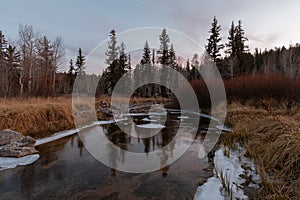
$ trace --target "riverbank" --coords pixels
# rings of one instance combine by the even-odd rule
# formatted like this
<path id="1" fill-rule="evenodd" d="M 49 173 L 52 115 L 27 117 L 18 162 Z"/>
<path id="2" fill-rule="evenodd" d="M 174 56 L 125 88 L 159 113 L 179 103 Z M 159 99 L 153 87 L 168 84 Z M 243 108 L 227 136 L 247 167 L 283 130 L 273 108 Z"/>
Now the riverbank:
<path id="1" fill-rule="evenodd" d="M 72 98 L 68 97 L 54 97 L 52 98 L 39 98 L 17 99 L 0 99 L 0 130 L 9 129 L 19 132 L 26 136 L 27 135 L 37 138 L 42 138 L 50 136 L 58 132 L 73 129 L 75 128 L 73 120 L 72 103 Z M 170 102 L 170 99 L 162 98 L 132 98 L 129 104 L 136 105 L 140 105 L 153 102 L 162 103 L 166 103 Z M 110 97 L 103 97 L 101 98 L 97 98 L 95 108 L 86 108 L 89 109 L 94 109 L 99 110 L 100 106 L 99 102 L 102 102 L 102 105 L 108 108 L 110 104 Z M 100 120 L 108 120 L 113 118 L 106 113 L 102 112 L 97 112 L 97 118 Z"/>
<path id="2" fill-rule="evenodd" d="M 300 199 L 300 114 L 298 113 L 300 106 L 296 102 L 289 106 L 284 103 L 272 100 L 268 100 L 263 103 L 256 101 L 248 101 L 243 104 L 239 103 L 232 103 L 228 104 L 228 109 L 226 121 L 228 126 L 233 127 L 233 132 L 224 134 L 220 138 L 222 143 L 234 149 L 236 148 L 236 143 L 239 143 L 246 148 L 246 156 L 254 159 L 257 168 L 262 181 L 260 188 L 257 193 L 257 199 Z"/>
<path id="3" fill-rule="evenodd" d="M 257 197 L 263 199 L 300 199 L 300 193 L 300 115 L 298 112 L 300 108 L 300 103 L 281 102 L 272 100 L 268 100 L 261 104 L 262 101 L 248 101 L 243 103 L 231 102 L 228 105 L 226 125 L 233 128 L 233 132 L 224 134 L 220 138 L 221 143 L 235 149 L 237 143 L 241 144 L 246 150 L 246 156 L 254 159 L 262 181 L 260 188 L 257 192 Z M 0 129 L 11 129 L 36 138 L 42 138 L 50 136 L 58 132 L 75 128 L 73 123 L 72 110 L 72 99 L 60 97 L 44 99 L 39 98 L 31 99 L 0 99 Z M 170 103 L 171 99 L 155 98 L 133 98 L 130 103 L 136 107 L 137 113 L 139 110 L 138 106 L 154 103 Z M 107 97 L 97 99 L 95 107 L 98 111 L 100 107 L 100 101 L 108 109 L 111 100 Z M 102 120 L 110 119 L 112 117 L 102 112 L 98 112 L 97 117 Z"/>

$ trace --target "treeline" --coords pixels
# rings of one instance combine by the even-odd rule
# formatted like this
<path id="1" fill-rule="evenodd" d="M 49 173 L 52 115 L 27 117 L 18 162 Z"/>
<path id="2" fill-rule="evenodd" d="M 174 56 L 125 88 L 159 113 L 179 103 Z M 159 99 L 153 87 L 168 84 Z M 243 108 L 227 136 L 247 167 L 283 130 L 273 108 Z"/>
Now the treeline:
<path id="1" fill-rule="evenodd" d="M 281 74 L 290 78 L 294 78 L 299 75 L 300 45 L 290 46 L 288 49 L 284 47 L 261 51 L 260 49 L 256 49 L 252 55 L 249 51 L 249 47 L 247 44 L 248 39 L 245 35 L 241 20 L 238 21 L 237 26 L 233 21 L 228 33 L 227 43 L 222 43 L 221 31 L 221 27 L 214 16 L 209 35 L 210 33 L 206 47 L 206 51 L 210 58 L 216 65 L 219 69 L 224 80 L 246 75 L 266 75 Z M 115 30 L 110 31 L 110 41 L 108 45 L 106 65 L 108 66 L 101 76 L 102 83 L 98 90 L 102 94 L 111 94 L 112 89 L 121 76 L 127 72 L 130 72 L 133 84 L 138 84 L 140 80 L 152 80 L 159 79 L 165 85 L 179 85 L 181 81 L 176 79 L 179 77 L 170 77 L 167 67 L 170 67 L 180 72 L 190 82 L 201 79 L 198 69 L 210 66 L 205 60 L 205 56 L 195 53 L 191 59 L 187 58 L 184 64 L 176 55 L 176 51 L 173 46 L 165 28 L 159 36 L 160 44 L 158 50 L 153 50 L 156 48 L 151 48 L 147 41 L 145 41 L 142 57 L 139 64 L 132 68 L 130 59 L 130 55 L 125 53 L 125 44 L 122 42 L 120 46 L 117 45 L 117 40 Z M 149 84 L 136 90 L 135 94 L 139 96 L 167 96 L 171 93 L 166 87 L 158 86 L 154 84 Z M 135 75 L 148 70 L 155 71 L 156 76 L 149 76 L 139 77 Z"/>
<path id="2" fill-rule="evenodd" d="M 24 25 L 19 26 L 19 37 L 14 41 L 8 42 L 0 30 L 0 97 L 9 97 L 54 96 L 71 94 L 75 79 L 79 75 L 85 80 L 81 86 L 81 90 L 91 90 L 91 95 L 94 91 L 90 86 L 97 82 L 97 95 L 106 94 L 110 95 L 119 79 L 124 75 L 126 75 L 124 87 L 124 92 L 130 86 L 139 85 L 144 82 L 159 81 L 166 86 L 180 86 L 181 80 L 176 76 L 172 76 L 168 70 L 168 66 L 178 71 L 190 82 L 201 78 L 197 70 L 207 66 L 203 60 L 203 55 L 195 53 L 191 58 L 179 59 L 166 29 L 163 29 L 161 33 L 158 37 L 161 45 L 157 48 L 153 47 L 145 40 L 142 56 L 137 65 L 133 66 L 131 60 L 130 53 L 126 52 L 126 46 L 124 42 L 118 43 L 115 30 L 110 31 L 110 39 L 106 53 L 106 68 L 101 74 L 93 75 L 89 75 L 85 73 L 85 57 L 79 47 L 77 58 L 69 62 L 68 71 L 64 72 L 58 72 L 58 67 L 65 65 L 64 50 L 61 37 L 51 40 L 46 36 L 39 33 L 33 30 L 32 26 Z M 284 47 L 267 50 L 255 49 L 254 53 L 250 53 L 247 43 L 248 39 L 242 26 L 242 21 L 238 21 L 236 25 L 233 21 L 229 30 L 226 42 L 224 43 L 220 33 L 222 28 L 218 21 L 214 16 L 209 33 L 209 37 L 205 47 L 207 53 L 211 59 L 218 67 L 224 80 L 231 79 L 244 75 L 265 75 L 281 73 L 290 78 L 294 78 L 299 75 L 300 59 L 300 45 L 289 46 L 288 48 Z M 135 91 L 135 95 L 140 96 L 169 96 L 172 92 L 166 87 L 155 84 L 149 84 L 140 87 Z"/>
<path id="3" fill-rule="evenodd" d="M 300 59 L 300 46 L 297 42 L 296 46 L 290 45 L 289 48 L 284 47 L 275 47 L 275 49 L 267 50 L 263 50 L 256 48 L 253 54 L 249 53 L 249 48 L 246 43 L 248 40 L 242 27 L 242 21 L 239 19 L 237 26 L 233 21 L 227 37 L 228 42 L 224 44 L 220 35 L 221 27 L 218 23 L 216 17 L 214 17 L 212 27 L 209 32 L 210 34 L 206 48 L 207 52 L 216 63 L 224 79 L 233 78 L 237 76 L 251 74 L 262 74 L 266 75 L 271 74 L 282 74 L 292 78 L 299 75 Z M 221 57 L 222 50 L 225 54 L 225 57 Z"/>
<path id="4" fill-rule="evenodd" d="M 8 42 L 0 30 L 0 75 L 1 83 L 0 96 L 4 97 L 21 96 L 51 96 L 56 93 L 57 83 L 57 69 L 63 62 L 64 52 L 61 38 L 57 38 L 51 41 L 46 36 L 36 32 L 33 30 L 32 26 L 20 25 L 19 28 L 19 36 L 17 40 L 9 43 Z"/>
<path id="5" fill-rule="evenodd" d="M 124 83 L 125 87 L 120 90 L 126 91 L 129 87 L 133 87 L 137 88 L 134 94 L 138 96 L 142 96 L 146 97 L 153 96 L 162 96 L 166 97 L 172 92 L 168 88 L 171 84 L 180 85 L 179 77 L 169 72 L 167 67 L 170 67 L 182 73 L 185 73 L 183 66 L 178 63 L 174 48 L 166 29 L 164 28 L 159 36 L 160 46 L 157 51 L 150 47 L 149 43 L 145 41 L 141 60 L 136 66 L 132 67 L 131 62 L 130 54 L 126 53 L 126 49 L 123 41 L 118 47 L 115 29 L 110 32 L 110 40 L 108 44 L 108 48 L 106 54 L 107 58 L 106 61 L 107 67 L 101 76 L 101 80 L 97 92 L 99 94 L 111 94 L 116 84 L 121 77 L 125 75 Z M 144 83 L 152 83 L 140 87 Z M 160 82 L 161 85 L 156 84 L 153 82 Z"/>

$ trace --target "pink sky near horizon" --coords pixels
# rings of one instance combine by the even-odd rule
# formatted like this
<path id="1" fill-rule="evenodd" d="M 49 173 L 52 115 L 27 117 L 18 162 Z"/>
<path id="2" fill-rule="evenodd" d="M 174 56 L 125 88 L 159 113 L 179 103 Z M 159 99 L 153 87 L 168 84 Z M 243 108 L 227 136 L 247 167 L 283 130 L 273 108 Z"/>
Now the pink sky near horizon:
<path id="1" fill-rule="evenodd" d="M 9 39 L 14 40 L 18 34 L 18 24 L 25 24 L 33 25 L 34 29 L 48 36 L 53 40 L 57 35 L 63 38 L 66 51 L 66 63 L 62 68 L 68 65 L 68 60 L 72 58 L 76 58 L 78 48 L 81 47 L 86 56 L 96 45 L 108 38 L 109 32 L 112 28 L 116 29 L 118 33 L 135 28 L 146 27 L 164 27 L 179 31 L 191 37 L 204 46 L 209 35 L 209 31 L 213 16 L 216 16 L 222 28 L 223 43 L 227 43 L 228 31 L 233 19 L 236 23 L 239 19 L 243 21 L 243 25 L 246 35 L 249 39 L 248 44 L 253 53 L 254 48 L 268 49 L 281 46 L 287 46 L 300 42 L 300 25 L 298 25 L 298 19 L 300 19 L 300 1 L 296 0 L 291 0 L 287 2 L 276 0 L 268 0 L 264 1 L 254 0 L 249 1 L 231 0 L 188 0 L 184 1 L 178 0 L 134 0 L 130 1 L 114 0 L 92 0 L 88 1 L 72 0 L 58 1 L 60 0 L 47 0 L 43 1 L 35 0 L 10 0 L 1 3 L 1 8 L 0 28 Z"/>

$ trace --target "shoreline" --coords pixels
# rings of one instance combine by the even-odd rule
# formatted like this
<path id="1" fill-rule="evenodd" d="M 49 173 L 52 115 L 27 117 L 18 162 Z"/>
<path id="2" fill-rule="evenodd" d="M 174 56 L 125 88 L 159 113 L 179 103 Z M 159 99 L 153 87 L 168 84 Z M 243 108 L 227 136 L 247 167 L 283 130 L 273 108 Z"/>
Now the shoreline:
<path id="1" fill-rule="evenodd" d="M 229 148 L 234 149 L 238 143 L 247 150 L 245 156 L 253 159 L 258 170 L 261 180 L 260 189 L 257 194 L 257 198 L 262 199 L 300 199 L 300 193 L 299 187 L 300 183 L 300 173 L 298 168 L 300 161 L 300 115 L 298 111 L 300 107 L 299 103 L 294 103 L 292 109 L 288 109 L 282 102 L 273 100 L 263 101 L 269 110 L 264 109 L 260 104 L 261 101 L 250 101 L 243 104 L 236 102 L 228 103 L 228 110 L 226 120 L 226 124 L 233 128 L 233 132 L 221 135 L 220 142 Z"/>

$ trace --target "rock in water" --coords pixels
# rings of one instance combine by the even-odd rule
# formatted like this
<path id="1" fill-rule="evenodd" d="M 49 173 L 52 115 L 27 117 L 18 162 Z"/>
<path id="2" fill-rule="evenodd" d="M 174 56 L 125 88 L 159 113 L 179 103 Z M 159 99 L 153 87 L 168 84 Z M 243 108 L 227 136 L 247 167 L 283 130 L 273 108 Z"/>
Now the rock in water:
<path id="1" fill-rule="evenodd" d="M 21 133 L 9 130 L 2 130 L 4 131 L 0 131 L 0 156 L 7 157 L 22 157 L 24 156 L 38 153 L 38 152 L 34 147 L 35 143 L 35 139 L 29 136 L 24 137 Z"/>
<path id="2" fill-rule="evenodd" d="M 21 133 L 7 129 L 5 130 L 0 131 L 0 146 L 1 146 L 12 143 L 12 142 L 16 142 L 23 139 L 24 137 Z"/>

